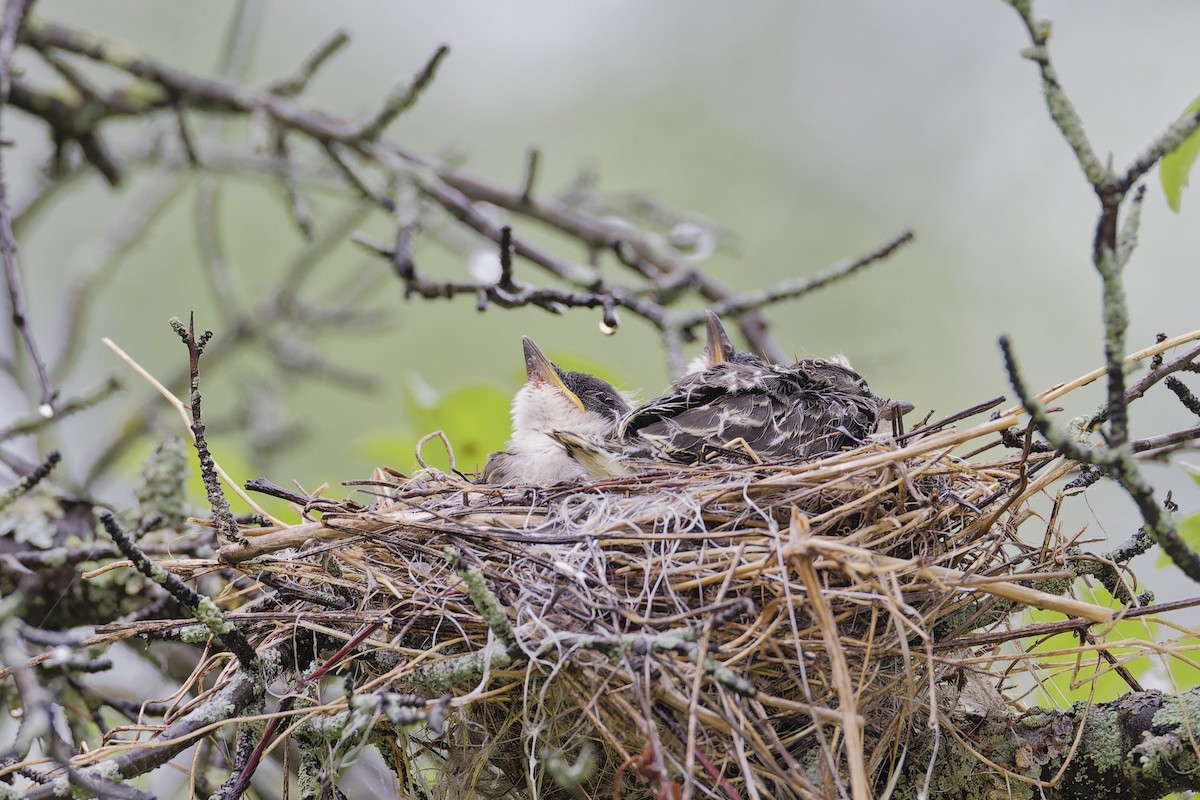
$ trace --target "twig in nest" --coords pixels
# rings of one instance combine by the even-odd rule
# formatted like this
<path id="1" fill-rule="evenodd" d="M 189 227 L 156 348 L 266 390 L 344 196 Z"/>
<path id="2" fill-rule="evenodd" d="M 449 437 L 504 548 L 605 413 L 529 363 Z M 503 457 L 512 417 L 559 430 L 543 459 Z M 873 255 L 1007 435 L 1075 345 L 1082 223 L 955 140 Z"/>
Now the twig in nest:
<path id="1" fill-rule="evenodd" d="M 256 651 L 238 628 L 226 620 L 218 607 L 210 598 L 195 591 L 173 574 L 154 564 L 133 542 L 110 511 L 106 510 L 100 512 L 100 519 L 105 529 L 118 547 L 140 572 L 152 580 L 168 592 L 234 654 L 243 668 L 257 672 L 259 665 Z"/>
<path id="2" fill-rule="evenodd" d="M 246 481 L 245 487 L 248 491 L 252 491 L 285 500 L 303 507 L 313 500 L 312 496 L 293 491 L 277 485 L 264 478 L 260 477 Z"/>
<path id="3" fill-rule="evenodd" d="M 444 431 L 439 429 L 426 435 L 419 439 L 415 447 L 415 458 L 422 469 L 431 469 L 422 456 L 422 450 L 425 443 L 432 439 L 437 438 L 441 441 L 445 449 L 448 460 L 448 471 L 452 473 L 457 473 L 455 466 L 455 458 L 453 449 L 448 437 Z"/>
<path id="4" fill-rule="evenodd" d="M 505 649 L 511 654 L 518 646 L 517 638 L 504 606 L 488 586 L 485 576 L 477 567 L 464 565 L 461 553 L 456 549 L 447 547 L 445 551 L 445 556 L 467 587 L 468 596 L 480 615 Z"/>
<path id="5" fill-rule="evenodd" d="M 920 425 L 905 433 L 900 434 L 896 438 L 897 443 L 902 443 L 913 437 L 933 433 L 949 425 L 971 416 L 991 410 L 1005 401 L 1005 396 L 1001 396 L 982 402 L 933 422 Z"/>
<path id="6" fill-rule="evenodd" d="M 318 680 L 330 669 L 356 648 L 382 625 L 381 621 L 366 624 L 335 653 L 320 666 L 297 681 L 291 692 L 282 700 L 275 716 L 267 723 L 258 744 L 244 762 L 240 771 L 223 793 L 225 800 L 235 800 L 244 793 L 268 746 L 273 740 L 276 733 L 303 689 L 314 681 Z"/>

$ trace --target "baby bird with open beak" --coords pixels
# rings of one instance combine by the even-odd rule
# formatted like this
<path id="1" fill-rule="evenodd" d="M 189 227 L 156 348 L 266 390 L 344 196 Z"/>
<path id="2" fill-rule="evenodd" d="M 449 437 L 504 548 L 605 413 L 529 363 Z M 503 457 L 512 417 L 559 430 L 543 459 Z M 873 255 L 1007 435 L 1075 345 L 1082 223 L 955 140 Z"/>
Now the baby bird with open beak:
<path id="1" fill-rule="evenodd" d="M 505 450 L 491 454 L 481 473 L 481 482 L 489 484 L 547 486 L 562 482 L 590 480 L 589 472 L 573 455 L 565 441 L 599 445 L 614 436 L 619 420 L 631 410 L 626 398 L 608 382 L 587 373 L 562 370 L 550 361 L 530 337 L 522 337 L 528 382 L 515 394 L 512 408 L 513 430 Z"/>

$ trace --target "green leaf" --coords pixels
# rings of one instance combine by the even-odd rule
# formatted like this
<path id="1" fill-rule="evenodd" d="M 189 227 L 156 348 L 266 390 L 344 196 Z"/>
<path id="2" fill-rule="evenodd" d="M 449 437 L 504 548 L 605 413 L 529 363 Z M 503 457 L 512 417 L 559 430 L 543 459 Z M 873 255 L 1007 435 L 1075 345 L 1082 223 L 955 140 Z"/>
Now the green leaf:
<path id="1" fill-rule="evenodd" d="M 1185 462 L 1183 466 L 1185 470 L 1197 485 L 1200 485 L 1200 468 Z"/>
<path id="2" fill-rule="evenodd" d="M 231 479 L 241 484 L 258 475 L 234 439 L 209 435 L 208 442 L 213 458 Z M 190 452 L 190 470 L 186 484 L 188 497 L 194 511 L 199 511 L 201 516 L 207 516 L 210 506 L 193 445 L 190 441 L 185 444 Z M 268 513 L 285 520 L 294 519 L 295 515 L 287 501 L 259 494 L 249 493 L 255 503 Z M 222 482 L 221 487 L 234 515 L 256 513 L 234 490 Z"/>
<path id="3" fill-rule="evenodd" d="M 1200 685 L 1200 667 L 1194 666 L 1195 652 L 1187 653 L 1181 653 L 1179 657 L 1170 658 L 1168 668 L 1174 685 L 1184 689 Z M 1189 655 L 1191 663 L 1189 663 Z"/>
<path id="4" fill-rule="evenodd" d="M 510 426 L 509 414 L 510 396 L 492 386 L 476 385 L 464 388 L 440 398 L 432 405 L 422 405 L 410 395 L 406 406 L 409 429 L 407 435 L 373 436 L 362 444 L 363 453 L 375 460 L 400 468 L 415 466 L 414 449 L 421 436 L 438 430 L 444 431 L 454 450 L 456 468 L 465 472 L 472 472 L 485 461 L 491 451 L 503 448 Z M 431 440 L 422 447 L 422 456 L 429 465 L 445 470 L 449 465 L 440 440 Z"/>
<path id="5" fill-rule="evenodd" d="M 1177 525 L 1177 531 L 1184 542 L 1193 550 L 1200 549 L 1200 512 L 1181 519 Z M 1156 563 L 1157 567 L 1169 566 L 1174 563 L 1165 552 L 1160 554 Z"/>
<path id="6" fill-rule="evenodd" d="M 373 461 L 407 471 L 417 467 L 413 449 L 421 437 L 438 430 L 445 433 L 453 449 L 456 469 L 469 473 L 481 468 L 491 452 L 503 449 L 511 429 L 510 410 L 512 394 L 527 379 L 523 370 L 514 369 L 510 392 L 487 385 L 472 385 L 442 396 L 431 402 L 410 390 L 405 393 L 406 429 L 399 432 L 374 433 L 359 443 L 358 449 Z M 554 363 L 564 369 L 590 372 L 621 387 L 621 379 L 605 366 L 583 356 L 555 352 L 549 355 Z M 445 470 L 449 465 L 442 443 L 435 437 L 422 446 L 422 457 L 430 466 Z"/>
<path id="7" fill-rule="evenodd" d="M 1180 211 L 1182 190 L 1187 185 L 1190 171 L 1200 152 L 1200 129 L 1185 139 L 1177 148 L 1163 157 L 1160 167 L 1160 177 L 1169 207 L 1176 212 Z M 1188 106 L 1181 118 L 1187 117 L 1200 111 L 1200 97 Z"/>

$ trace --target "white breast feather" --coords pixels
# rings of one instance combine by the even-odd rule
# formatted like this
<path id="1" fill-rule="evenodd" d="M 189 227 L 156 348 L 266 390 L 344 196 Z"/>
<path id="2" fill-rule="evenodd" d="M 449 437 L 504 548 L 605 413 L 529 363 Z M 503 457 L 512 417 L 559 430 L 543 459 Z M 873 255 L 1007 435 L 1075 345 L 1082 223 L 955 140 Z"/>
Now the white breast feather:
<path id="1" fill-rule="evenodd" d="M 514 434 L 507 444 L 506 451 L 522 461 L 521 481 L 532 484 L 549 485 L 562 481 L 583 480 L 588 479 L 588 473 L 577 461 L 567 454 L 562 444 L 548 435 L 555 431 L 568 431 L 584 439 L 602 439 L 612 433 L 615 423 L 614 418 L 581 409 L 553 386 L 543 384 L 535 386 L 527 385 L 517 393 L 512 410 Z"/>

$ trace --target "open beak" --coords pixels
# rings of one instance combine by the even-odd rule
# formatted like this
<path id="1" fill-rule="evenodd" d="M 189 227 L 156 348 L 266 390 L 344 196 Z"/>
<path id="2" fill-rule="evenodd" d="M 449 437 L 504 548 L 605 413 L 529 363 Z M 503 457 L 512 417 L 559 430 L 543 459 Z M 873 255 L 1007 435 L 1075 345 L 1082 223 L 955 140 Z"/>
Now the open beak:
<path id="1" fill-rule="evenodd" d="M 718 316 L 713 311 L 706 311 L 706 356 L 709 366 L 727 362 L 734 353 L 734 348 Z"/>
<path id="2" fill-rule="evenodd" d="M 585 410 L 583 404 L 579 397 L 564 384 L 555 367 L 544 354 L 535 342 L 529 336 L 524 336 L 522 340 L 528 382 L 532 385 L 536 385 L 548 383 L 556 387 L 572 402 L 581 410 Z"/>

